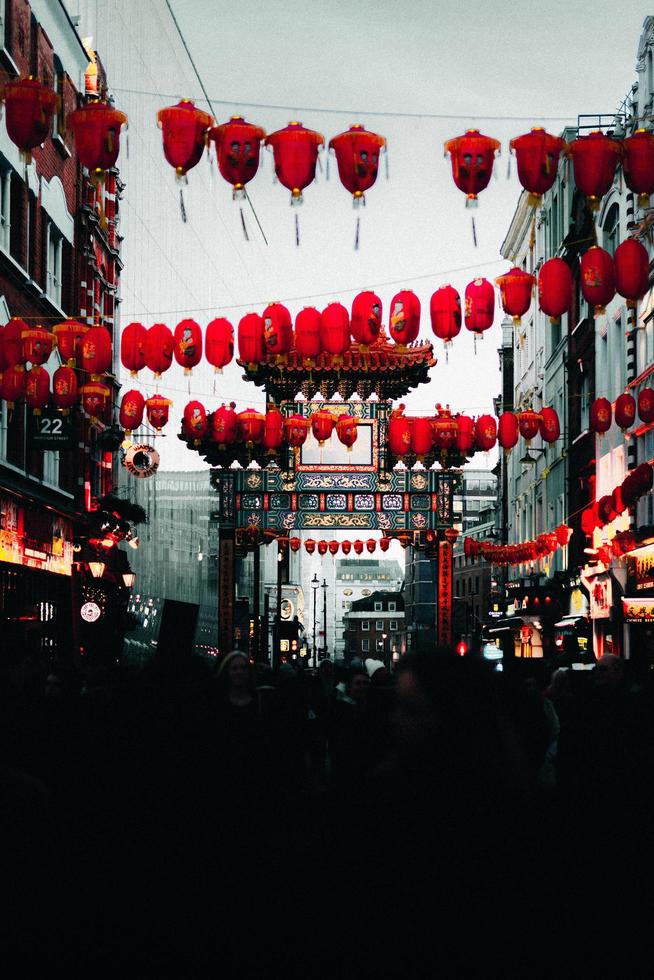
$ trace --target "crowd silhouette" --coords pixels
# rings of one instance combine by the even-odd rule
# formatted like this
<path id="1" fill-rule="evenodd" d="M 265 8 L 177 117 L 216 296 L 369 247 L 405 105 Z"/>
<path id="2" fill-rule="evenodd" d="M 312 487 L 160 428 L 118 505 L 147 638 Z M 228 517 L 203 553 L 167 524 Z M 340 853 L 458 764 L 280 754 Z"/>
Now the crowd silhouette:
<path id="1" fill-rule="evenodd" d="M 1 878 L 6 910 L 2 918 L 4 950 L 20 957 L 24 976 L 41 961 L 90 976 L 108 965 L 131 975 L 228 975 L 449 976 L 647 976 L 640 964 L 649 944 L 653 860 L 650 797 L 654 773 L 654 693 L 650 671 L 607 655 L 590 672 L 517 663 L 498 674 L 480 660 L 441 649 L 403 657 L 393 675 L 377 660 L 338 669 L 327 659 L 314 672 L 283 664 L 276 673 L 233 650 L 217 666 L 196 658 L 141 669 L 44 667 L 37 654 L 14 650 L 3 659 L 0 695 Z"/>

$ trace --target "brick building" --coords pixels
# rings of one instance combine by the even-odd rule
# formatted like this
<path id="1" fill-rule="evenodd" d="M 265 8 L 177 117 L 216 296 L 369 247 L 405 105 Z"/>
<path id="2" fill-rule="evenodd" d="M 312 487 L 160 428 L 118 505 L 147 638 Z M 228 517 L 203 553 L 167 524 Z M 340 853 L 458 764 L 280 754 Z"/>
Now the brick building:
<path id="1" fill-rule="evenodd" d="M 98 193 L 80 165 L 65 120 L 85 100 L 85 84 L 104 86 L 104 72 L 94 53 L 88 54 L 61 0 L 5 0 L 0 3 L 0 83 L 32 75 L 55 90 L 60 99 L 49 138 L 32 152 L 32 162 L 26 164 L 8 135 L 4 121 L 0 121 L 0 324 L 15 316 L 50 328 L 69 316 L 89 325 L 103 323 L 113 335 L 120 269 L 118 223 L 118 205 L 122 188 L 117 172 L 109 173 L 104 190 Z M 74 539 L 84 533 L 87 514 L 94 509 L 95 501 L 113 487 L 113 458 L 108 433 L 113 410 L 105 423 L 92 424 L 79 406 L 56 425 L 67 431 L 67 439 L 58 444 L 34 443 L 35 420 L 22 401 L 10 412 L 7 403 L 0 402 L 0 615 L 17 617 L 38 608 L 41 627 L 32 631 L 41 646 L 55 652 L 64 650 L 71 627 L 71 575 Z M 62 361 L 55 348 L 46 366 L 51 376 Z"/>
<path id="2" fill-rule="evenodd" d="M 404 598 L 401 592 L 374 591 L 369 595 L 352 602 L 351 607 L 344 615 L 345 659 L 349 662 L 354 656 L 365 660 L 369 658 L 381 660 L 390 668 L 406 651 L 406 637 L 404 603 Z"/>

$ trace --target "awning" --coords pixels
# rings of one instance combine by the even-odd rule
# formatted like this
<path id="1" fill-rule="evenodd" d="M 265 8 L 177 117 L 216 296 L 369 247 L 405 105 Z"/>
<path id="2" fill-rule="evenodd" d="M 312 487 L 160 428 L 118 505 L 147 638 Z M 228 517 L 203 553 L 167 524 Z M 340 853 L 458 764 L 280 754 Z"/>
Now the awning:
<path id="1" fill-rule="evenodd" d="M 507 632 L 512 632 L 517 629 L 519 629 L 525 625 L 525 620 L 518 617 L 513 617 L 503 620 L 499 620 L 493 627 L 488 629 L 488 634 L 491 636 Z"/>
<path id="2" fill-rule="evenodd" d="M 579 615 L 571 615 L 565 617 L 560 621 L 554 624 L 555 629 L 575 628 L 580 624 L 589 625 L 589 620 L 587 616 Z"/>

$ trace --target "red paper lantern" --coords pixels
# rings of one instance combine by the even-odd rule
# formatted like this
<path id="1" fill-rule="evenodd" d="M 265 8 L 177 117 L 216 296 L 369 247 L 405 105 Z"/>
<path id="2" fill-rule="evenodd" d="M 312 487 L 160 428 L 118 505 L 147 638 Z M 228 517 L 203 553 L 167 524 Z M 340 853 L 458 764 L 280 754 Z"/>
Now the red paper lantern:
<path id="1" fill-rule="evenodd" d="M 373 186 L 377 178 L 380 154 L 386 143 L 383 137 L 368 131 L 360 124 L 354 124 L 346 131 L 333 138 L 329 144 L 329 148 L 335 151 L 340 181 L 353 197 L 353 203 L 356 207 L 363 201 L 365 192 Z"/>
<path id="2" fill-rule="evenodd" d="M 358 539 L 353 542 L 353 547 L 356 554 L 361 555 L 364 549 L 364 542 Z"/>
<path id="3" fill-rule="evenodd" d="M 118 157 L 120 146 L 120 134 L 122 126 L 127 123 L 126 115 L 103 101 L 98 100 L 87 104 L 71 113 L 66 120 L 73 132 L 77 154 L 81 164 L 93 174 L 98 174 L 115 166 Z"/>
<path id="4" fill-rule="evenodd" d="M 237 414 L 239 437 L 245 444 L 249 450 L 255 445 L 260 444 L 263 440 L 265 429 L 265 417 L 262 413 L 251 408 L 247 409 Z"/>
<path id="5" fill-rule="evenodd" d="M 330 303 L 321 314 L 321 342 L 323 350 L 333 355 L 333 362 L 334 366 L 342 365 L 342 355 L 350 348 L 350 332 L 349 313 L 341 303 Z"/>
<path id="6" fill-rule="evenodd" d="M 477 278 L 467 285 L 465 292 L 465 327 L 478 337 L 482 337 L 484 331 L 491 327 L 494 319 L 495 301 L 495 293 L 492 285 L 486 278 Z"/>
<path id="7" fill-rule="evenodd" d="M 57 103 L 56 93 L 33 77 L 7 81 L 0 89 L 0 100 L 5 102 L 5 119 L 7 134 L 20 151 L 22 158 L 28 165 L 31 161 L 31 150 L 43 143 L 52 134 L 52 122 Z"/>
<path id="8" fill-rule="evenodd" d="M 461 302 L 459 294 L 450 284 L 436 290 L 433 294 L 430 301 L 430 313 L 432 330 L 436 337 L 444 341 L 446 349 L 452 341 L 460 332 L 462 319 L 461 310 Z"/>
<path id="9" fill-rule="evenodd" d="M 212 116 L 196 107 L 191 100 L 183 99 L 178 104 L 161 109 L 157 114 L 157 122 L 162 131 L 164 155 L 167 161 L 175 170 L 177 178 L 184 178 L 187 172 L 198 164 L 203 154 L 207 141 L 208 130 L 214 121 Z"/>
<path id="10" fill-rule="evenodd" d="M 538 414 L 531 409 L 527 409 L 518 413 L 518 421 L 520 433 L 529 446 L 531 441 L 537 435 L 540 430 L 540 418 Z"/>
<path id="11" fill-rule="evenodd" d="M 568 545 L 573 533 L 572 528 L 571 528 L 565 524 L 560 524 L 555 530 L 556 539 L 559 546 L 564 547 Z"/>
<path id="12" fill-rule="evenodd" d="M 556 442 L 560 437 L 560 423 L 557 411 L 551 407 L 543 407 L 540 413 L 540 432 L 544 442 L 550 444 Z"/>
<path id="13" fill-rule="evenodd" d="M 539 307 L 553 322 L 558 321 L 563 314 L 568 312 L 572 301 L 573 280 L 570 268 L 561 258 L 556 257 L 546 261 L 541 268 L 538 275 L 538 285 Z"/>
<path id="14" fill-rule="evenodd" d="M 93 382 L 81 386 L 80 391 L 81 400 L 83 409 L 90 418 L 91 424 L 96 424 L 101 420 L 105 420 L 107 412 L 111 399 L 111 390 L 107 385 L 97 382 Z"/>
<path id="15" fill-rule="evenodd" d="M 290 537 L 289 540 L 289 545 L 292 552 L 298 552 L 301 546 L 301 539 L 297 537 Z"/>
<path id="16" fill-rule="evenodd" d="M 295 414 L 288 417 L 284 420 L 284 428 L 285 438 L 291 448 L 298 448 L 302 446 L 307 439 L 310 423 L 309 419 L 299 414 Z"/>
<path id="17" fill-rule="evenodd" d="M 173 359 L 174 341 L 172 332 L 164 323 L 155 323 L 147 332 L 145 344 L 145 361 L 148 368 L 153 371 L 155 378 L 159 377 L 170 368 Z"/>
<path id="18" fill-rule="evenodd" d="M 475 441 L 475 426 L 474 421 L 471 417 L 460 414 L 456 417 L 457 423 L 457 434 L 456 445 L 458 450 L 465 456 L 470 456 L 473 450 Z"/>
<path id="19" fill-rule="evenodd" d="M 52 381 L 52 402 L 56 408 L 62 410 L 62 414 L 68 414 L 71 408 L 76 404 L 78 397 L 78 385 L 77 376 L 73 368 L 67 365 L 61 365 L 54 373 Z"/>
<path id="20" fill-rule="evenodd" d="M 240 321 L 238 327 L 238 342 L 239 360 L 247 365 L 249 371 L 256 371 L 259 365 L 266 361 L 266 351 L 264 322 L 262 317 L 255 313 L 248 313 Z"/>
<path id="21" fill-rule="evenodd" d="M 335 540 L 331 540 L 328 547 L 331 555 L 334 556 L 338 553 L 339 549 L 339 542 Z"/>
<path id="22" fill-rule="evenodd" d="M 395 295 L 391 302 L 390 311 L 389 334 L 401 350 L 417 338 L 419 331 L 421 307 L 418 297 L 410 290 L 402 290 Z"/>
<path id="23" fill-rule="evenodd" d="M 601 497 L 597 503 L 597 515 L 601 525 L 605 525 L 611 523 L 617 516 L 613 506 L 612 495 L 606 495 Z"/>
<path id="24" fill-rule="evenodd" d="M 235 404 L 233 401 L 229 406 L 223 405 L 212 414 L 211 421 L 211 429 L 210 436 L 211 440 L 217 444 L 219 449 L 224 450 L 227 446 L 231 445 L 236 441 L 238 433 L 238 420 L 235 411 Z"/>
<path id="25" fill-rule="evenodd" d="M 173 402 L 159 394 L 155 394 L 147 399 L 145 403 L 147 418 L 151 426 L 158 432 L 167 424 L 169 416 L 169 409 Z"/>
<path id="26" fill-rule="evenodd" d="M 587 508 L 582 512 L 581 519 L 581 528 L 584 534 L 590 537 L 592 536 L 594 531 L 597 526 L 597 510 L 595 505 Z"/>
<path id="27" fill-rule="evenodd" d="M 265 345 L 268 353 L 277 356 L 277 363 L 286 363 L 286 356 L 293 346 L 293 331 L 291 315 L 286 307 L 279 303 L 273 303 L 266 307 L 263 313 Z"/>
<path id="28" fill-rule="evenodd" d="M 566 145 L 564 139 L 548 134 L 542 127 L 533 127 L 530 132 L 510 140 L 510 150 L 515 151 L 519 181 L 529 195 L 528 204 L 533 207 L 539 207 L 543 196 L 553 185 L 556 178 L 559 158 Z"/>
<path id="29" fill-rule="evenodd" d="M 324 540 L 320 540 L 318 543 L 318 552 L 322 557 L 327 553 L 328 547 L 328 542 Z"/>
<path id="30" fill-rule="evenodd" d="M 225 318 L 214 318 L 207 326 L 205 336 L 205 356 L 208 363 L 214 367 L 214 373 L 222 373 L 223 368 L 231 362 L 234 352 L 234 329 L 231 323 Z"/>
<path id="31" fill-rule="evenodd" d="M 590 247 L 581 258 L 580 267 L 580 285 L 582 293 L 587 302 L 594 307 L 595 315 L 604 313 L 605 307 L 615 295 L 615 278 L 613 260 L 610 253 L 596 245 Z"/>
<path id="32" fill-rule="evenodd" d="M 112 349 L 111 336 L 108 330 L 102 326 L 94 326 L 87 331 L 80 344 L 80 354 L 81 368 L 91 375 L 93 381 L 99 380 L 102 375 L 110 370 L 112 365 Z"/>
<path id="33" fill-rule="evenodd" d="M 628 238 L 617 247 L 613 258 L 615 278 L 616 291 L 627 300 L 627 306 L 634 309 L 638 300 L 644 296 L 648 288 L 649 259 L 647 251 L 641 242 L 633 238 Z"/>
<path id="34" fill-rule="evenodd" d="M 512 268 L 506 273 L 498 277 L 495 282 L 500 291 L 500 298 L 503 311 L 508 315 L 512 316 L 514 325 L 519 326 L 521 322 L 521 317 L 529 310 L 532 299 L 534 286 L 536 282 L 535 277 L 516 266 Z"/>
<path id="35" fill-rule="evenodd" d="M 623 171 L 627 187 L 633 192 L 638 194 L 638 203 L 641 208 L 648 208 L 650 196 L 654 191 L 654 133 L 644 129 L 637 129 L 633 134 L 622 141 L 623 161 Z"/>
<path id="36" fill-rule="evenodd" d="M 314 180 L 319 148 L 325 143 L 321 134 L 304 128 L 300 122 L 291 122 L 283 129 L 270 134 L 265 140 L 265 145 L 272 148 L 276 175 L 281 184 L 291 191 L 291 204 L 302 204 L 302 191 Z"/>
<path id="37" fill-rule="evenodd" d="M 371 538 L 366 541 L 366 548 L 369 553 L 374 553 L 376 549 L 376 540 Z"/>
<path id="38" fill-rule="evenodd" d="M 598 210 L 601 199 L 611 188 L 614 178 L 616 168 L 621 156 L 621 146 L 619 142 L 608 137 L 600 131 L 593 131 L 584 136 L 579 136 L 569 144 L 566 151 L 572 159 L 575 183 L 580 192 L 586 196 L 589 207 L 593 210 Z"/>
<path id="39" fill-rule="evenodd" d="M 433 447 L 434 439 L 432 419 L 423 417 L 415 417 L 410 420 L 410 447 L 412 452 L 422 461 L 427 454 L 430 453 Z"/>
<path id="40" fill-rule="evenodd" d="M 281 412 L 273 405 L 268 408 L 265 415 L 265 421 L 263 443 L 268 455 L 275 455 L 283 443 L 284 435 L 284 418 Z"/>
<path id="41" fill-rule="evenodd" d="M 382 307 L 381 301 L 377 295 L 370 291 L 366 291 L 357 295 L 353 301 L 351 315 L 351 329 L 353 338 L 361 347 L 364 351 L 377 341 L 381 329 Z"/>
<path id="42" fill-rule="evenodd" d="M 517 418 L 513 413 L 506 411 L 499 417 L 498 424 L 497 440 L 500 446 L 504 451 L 509 452 L 516 446 L 519 438 L 519 427 Z"/>
<path id="43" fill-rule="evenodd" d="M 132 322 L 126 326 L 121 335 L 120 352 L 122 365 L 129 371 L 131 376 L 135 377 L 140 369 L 146 366 L 146 355 L 145 351 L 147 334 L 145 326 L 139 322 Z"/>
<path id="44" fill-rule="evenodd" d="M 638 480 L 634 473 L 629 473 L 622 482 L 621 487 L 621 495 L 625 508 L 629 509 L 634 506 L 641 493 Z"/>
<path id="45" fill-rule="evenodd" d="M 314 307 L 305 307 L 297 314 L 295 322 L 295 344 L 297 352 L 302 359 L 305 367 L 313 367 L 316 359 L 322 351 L 322 343 L 321 339 L 322 323 L 321 314 Z"/>
<path id="46" fill-rule="evenodd" d="M 55 325 L 53 329 L 56 344 L 63 360 L 66 361 L 69 367 L 75 367 L 79 352 L 80 345 L 83 338 L 88 331 L 89 327 L 76 321 L 69 319 Z"/>
<path id="47" fill-rule="evenodd" d="M 622 514 L 626 508 L 622 495 L 622 486 L 616 486 L 612 492 L 613 507 L 617 514 Z"/>
<path id="48" fill-rule="evenodd" d="M 590 427 L 592 431 L 600 435 L 605 433 L 610 429 L 612 422 L 612 407 L 607 398 L 598 398 L 591 404 L 590 415 Z"/>
<path id="49" fill-rule="evenodd" d="M 311 414 L 311 426 L 314 437 L 322 447 L 331 436 L 337 419 L 326 409 L 322 409 Z"/>
<path id="50" fill-rule="evenodd" d="M 39 365 L 27 372 L 25 383 L 25 400 L 28 407 L 32 410 L 35 415 L 40 415 L 43 408 L 47 405 L 50 394 L 50 377 L 46 369 Z"/>
<path id="51" fill-rule="evenodd" d="M 174 341 L 173 352 L 175 359 L 184 369 L 184 374 L 189 376 L 192 372 L 192 368 L 200 362 L 203 348 L 202 333 L 200 326 L 192 319 L 184 319 L 176 325 L 173 337 Z"/>
<path id="52" fill-rule="evenodd" d="M 475 430 L 475 439 L 477 447 L 482 451 L 489 451 L 495 446 L 497 439 L 497 424 L 494 417 L 487 414 L 483 414 L 476 419 Z"/>
<path id="53" fill-rule="evenodd" d="M 305 542 L 305 549 L 309 555 L 314 554 L 316 547 L 316 542 L 312 539 L 308 538 Z"/>
<path id="54" fill-rule="evenodd" d="M 434 445 L 440 450 L 450 450 L 456 443 L 458 432 L 458 423 L 452 416 L 449 409 L 444 409 L 438 404 L 436 405 L 437 415 L 431 421 Z"/>
<path id="55" fill-rule="evenodd" d="M 411 445 L 411 422 L 404 414 L 405 405 L 401 403 L 398 409 L 393 409 L 388 423 L 387 434 L 388 447 L 391 454 L 400 458 L 404 456 L 409 452 Z"/>
<path id="56" fill-rule="evenodd" d="M 638 406 L 638 414 L 641 421 L 646 424 L 651 424 L 654 420 L 654 390 L 650 387 L 644 387 L 638 394 L 637 404 Z"/>
<path id="57" fill-rule="evenodd" d="M 22 345 L 22 359 L 23 363 L 29 362 L 33 365 L 42 365 L 47 362 L 52 352 L 54 340 L 54 335 L 40 325 L 21 331 Z"/>
<path id="58" fill-rule="evenodd" d="M 187 440 L 192 440 L 196 446 L 199 445 L 206 435 L 208 430 L 208 423 L 206 410 L 202 404 L 198 400 L 194 400 L 186 404 L 183 412 L 182 429 L 184 436 Z"/>
<path id="59" fill-rule="evenodd" d="M 135 430 L 141 426 L 145 410 L 145 399 L 141 392 L 137 390 L 129 390 L 122 396 L 119 414 L 119 421 L 120 425 L 125 431 L 127 437 Z"/>
<path id="60" fill-rule="evenodd" d="M 356 441 L 357 437 L 357 432 L 358 420 L 356 417 L 347 415 L 340 415 L 336 423 L 336 427 L 337 435 L 341 443 L 347 447 L 348 451 L 351 451 L 352 447 Z"/>
<path id="61" fill-rule="evenodd" d="M 450 154 L 453 178 L 457 188 L 466 194 L 466 206 L 476 206 L 478 194 L 486 188 L 491 178 L 495 156 L 500 147 L 499 141 L 481 134 L 478 129 L 468 129 L 464 134 L 445 143 L 445 154 Z"/>
<path id="62" fill-rule="evenodd" d="M 629 429 L 634 424 L 636 415 L 636 402 L 633 396 L 627 393 L 622 393 L 616 400 L 614 410 L 615 421 L 622 431 Z"/>
<path id="63" fill-rule="evenodd" d="M 215 142 L 218 167 L 223 178 L 233 186 L 233 199 L 243 199 L 246 195 L 245 186 L 256 174 L 259 166 L 261 141 L 265 136 L 265 130 L 248 122 L 240 115 L 234 115 L 225 123 L 212 128 L 209 133 L 209 138 Z"/>
<path id="64" fill-rule="evenodd" d="M 650 491 L 652 488 L 654 480 L 654 469 L 650 463 L 646 462 L 638 465 L 635 470 L 633 475 L 634 475 L 640 494 L 644 494 Z"/>
<path id="65" fill-rule="evenodd" d="M 12 317 L 3 328 L 0 343 L 2 347 L 2 361 L 5 367 L 11 367 L 23 362 L 23 345 L 22 336 L 23 332 L 29 329 L 28 324 L 20 318 Z"/>

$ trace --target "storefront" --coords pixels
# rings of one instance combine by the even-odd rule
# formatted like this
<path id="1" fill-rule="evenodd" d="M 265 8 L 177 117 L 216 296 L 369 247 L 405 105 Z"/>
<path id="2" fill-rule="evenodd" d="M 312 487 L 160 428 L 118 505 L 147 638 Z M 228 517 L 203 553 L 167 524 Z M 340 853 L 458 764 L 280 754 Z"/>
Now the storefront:
<path id="1" fill-rule="evenodd" d="M 621 589 L 619 582 L 606 566 L 600 563 L 593 566 L 588 565 L 583 568 L 581 574 L 581 582 L 589 597 L 590 618 L 592 627 L 592 644 L 593 654 L 596 660 L 606 654 L 623 655 L 622 633 L 623 629 L 622 611 L 620 603 Z"/>
<path id="2" fill-rule="evenodd" d="M 649 663 L 654 661 L 654 542 L 633 550 L 627 557 L 627 576 L 625 594 L 622 600 L 622 614 L 624 625 L 624 642 L 625 656 L 635 660 L 642 659 Z"/>
<path id="3" fill-rule="evenodd" d="M 580 580 L 573 580 L 570 587 L 569 606 L 567 614 L 554 624 L 554 643 L 562 665 L 571 666 L 576 663 L 594 662 L 592 638 L 592 626 L 588 596 L 583 591 Z"/>

